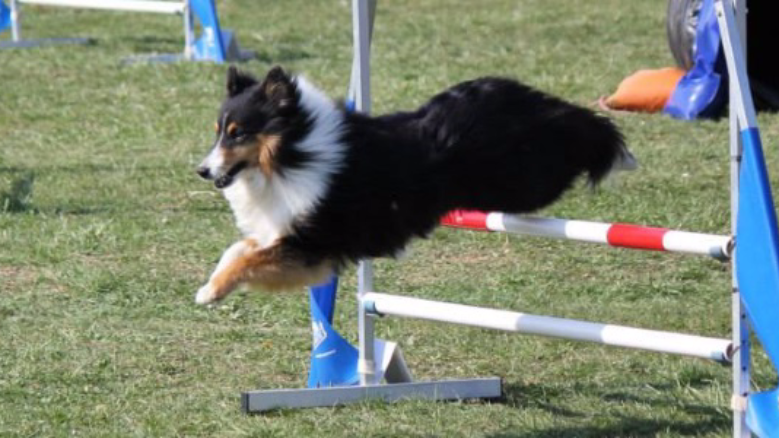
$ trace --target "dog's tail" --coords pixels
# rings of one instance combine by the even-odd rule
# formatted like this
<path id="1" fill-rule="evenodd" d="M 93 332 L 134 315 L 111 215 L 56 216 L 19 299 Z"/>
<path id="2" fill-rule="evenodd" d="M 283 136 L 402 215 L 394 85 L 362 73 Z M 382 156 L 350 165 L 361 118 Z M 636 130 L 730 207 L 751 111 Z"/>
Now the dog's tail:
<path id="1" fill-rule="evenodd" d="M 638 169 L 638 161 L 624 143 L 620 143 L 618 148 L 614 152 L 612 161 L 599 162 L 588 170 L 587 181 L 590 186 L 596 186 L 604 179 L 613 172 L 618 171 L 632 171 Z"/>
<path id="2" fill-rule="evenodd" d="M 625 144 L 624 137 L 610 119 L 597 115 L 594 123 L 599 124 L 598 129 L 589 129 L 585 132 L 594 133 L 588 140 L 595 143 L 581 151 L 590 155 L 581 162 L 586 163 L 587 180 L 591 186 L 595 186 L 614 171 L 631 171 L 637 169 L 638 161 Z"/>

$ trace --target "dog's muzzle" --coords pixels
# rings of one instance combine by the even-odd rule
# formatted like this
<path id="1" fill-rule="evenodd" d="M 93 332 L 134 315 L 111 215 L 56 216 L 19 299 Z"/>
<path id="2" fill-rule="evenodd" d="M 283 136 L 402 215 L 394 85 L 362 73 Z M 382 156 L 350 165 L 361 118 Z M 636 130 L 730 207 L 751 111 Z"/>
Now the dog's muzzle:
<path id="1" fill-rule="evenodd" d="M 226 188 L 232 184 L 236 176 L 249 165 L 246 161 L 242 161 L 237 163 L 225 173 L 219 176 L 214 175 L 207 166 L 201 166 L 196 169 L 196 173 L 202 178 L 208 180 L 214 180 L 214 186 L 218 189 L 222 189 Z"/>
<path id="2" fill-rule="evenodd" d="M 211 179 L 210 171 L 208 167 L 204 166 L 201 166 L 196 169 L 196 173 L 202 178 L 207 180 Z"/>

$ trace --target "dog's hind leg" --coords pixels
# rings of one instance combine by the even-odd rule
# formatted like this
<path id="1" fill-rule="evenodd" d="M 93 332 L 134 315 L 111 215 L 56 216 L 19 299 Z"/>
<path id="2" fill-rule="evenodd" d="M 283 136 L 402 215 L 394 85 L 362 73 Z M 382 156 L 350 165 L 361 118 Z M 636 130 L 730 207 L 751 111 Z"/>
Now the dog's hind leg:
<path id="1" fill-rule="evenodd" d="M 319 283 L 325 280 L 332 271 L 332 264 L 324 262 L 313 264 L 304 262 L 296 252 L 281 244 L 275 244 L 263 249 L 252 239 L 247 239 L 236 243 L 226 250 L 206 285 L 200 288 L 195 299 L 198 304 L 206 304 L 221 300 L 241 284 L 250 284 L 266 290 L 283 290 Z"/>

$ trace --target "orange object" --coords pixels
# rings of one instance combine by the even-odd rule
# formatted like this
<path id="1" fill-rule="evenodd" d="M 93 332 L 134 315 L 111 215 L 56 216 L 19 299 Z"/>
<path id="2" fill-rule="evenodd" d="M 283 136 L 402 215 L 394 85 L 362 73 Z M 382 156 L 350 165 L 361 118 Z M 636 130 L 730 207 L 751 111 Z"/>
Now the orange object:
<path id="1" fill-rule="evenodd" d="M 615 93 L 604 99 L 602 103 L 609 109 L 648 112 L 657 112 L 662 110 L 677 84 L 686 71 L 678 68 L 664 68 L 655 70 L 640 70 L 624 79 L 619 85 Z"/>

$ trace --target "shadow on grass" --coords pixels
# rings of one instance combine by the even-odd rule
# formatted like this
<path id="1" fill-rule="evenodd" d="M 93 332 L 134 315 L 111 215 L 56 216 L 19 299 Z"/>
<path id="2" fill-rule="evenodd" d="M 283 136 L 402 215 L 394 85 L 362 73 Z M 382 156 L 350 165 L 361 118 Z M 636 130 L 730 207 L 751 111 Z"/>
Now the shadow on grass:
<path id="1" fill-rule="evenodd" d="M 29 167 L 15 166 L 0 166 L 0 193 L 0 213 L 18 214 L 23 213 L 32 214 L 80 216 L 103 214 L 122 214 L 134 208 L 126 202 L 120 205 L 110 204 L 90 204 L 91 199 L 74 199 L 69 203 L 61 201 L 53 205 L 34 205 L 32 201 L 35 175 L 44 175 L 56 181 L 75 175 L 79 177 L 89 174 L 121 173 L 125 178 L 129 175 L 155 175 L 169 171 L 170 167 L 165 165 L 143 165 L 121 166 L 110 164 L 85 163 L 36 167 L 34 173 Z M 204 203 L 193 201 L 183 202 L 179 205 L 153 206 L 168 211 L 180 211 L 210 213 L 224 213 L 228 209 L 217 192 L 206 192 L 210 187 L 202 191 L 219 202 Z M 203 183 L 192 171 L 191 176 L 193 186 Z M 136 208 L 150 209 L 150 205 L 140 205 Z"/>
<path id="2" fill-rule="evenodd" d="M 5 190 L 5 183 L 0 179 L 0 213 L 21 213 L 67 215 L 79 216 L 83 215 L 102 214 L 116 210 L 110 206 L 78 205 L 34 206 L 32 200 L 36 173 L 49 176 L 60 173 L 76 175 L 110 173 L 129 171 L 135 174 L 148 174 L 153 175 L 169 168 L 164 165 L 134 165 L 127 168 L 110 164 L 83 163 L 83 164 L 60 165 L 37 167 L 34 172 L 29 168 L 20 166 L 0 166 L 0 174 L 7 174 L 10 178 L 10 186 Z M 196 208 L 208 211 L 222 211 L 216 207 L 200 207 Z M 199 181 L 193 174 L 192 178 L 193 182 Z"/>
<path id="3" fill-rule="evenodd" d="M 726 429 L 730 426 L 730 420 L 715 418 L 693 422 L 683 422 L 655 419 L 640 419 L 624 418 L 619 423 L 611 426 L 580 426 L 553 428 L 546 430 L 534 430 L 513 432 L 509 431 L 488 435 L 489 438 L 613 438 L 621 437 L 642 438 L 654 438 L 660 433 L 666 433 L 672 436 L 702 436 L 709 432 Z"/>
<path id="4" fill-rule="evenodd" d="M 155 171 L 165 171 L 170 169 L 170 165 L 163 164 L 147 165 L 149 164 L 137 165 L 124 165 L 88 163 L 81 163 L 77 164 L 71 164 L 40 166 L 35 166 L 35 172 L 40 174 L 65 173 L 82 175 L 86 173 L 128 171 L 144 173 L 151 173 Z M 0 166 L 0 173 L 7 173 L 11 174 L 20 173 L 27 173 L 31 171 L 29 167 L 17 166 Z M 198 180 L 192 169 L 192 177 L 193 181 Z"/>
<path id="5" fill-rule="evenodd" d="M 183 38 L 162 37 L 149 35 L 139 36 L 128 36 L 122 39 L 128 43 L 133 51 L 137 54 L 162 53 L 181 51 L 184 43 Z M 250 45 L 240 44 L 241 49 L 254 51 L 255 55 L 255 59 L 268 64 L 283 64 L 301 60 L 311 59 L 315 57 L 312 53 L 297 46 L 293 45 L 274 46 L 270 51 L 266 48 L 262 50 L 258 50 Z"/>
<path id="6" fill-rule="evenodd" d="M 128 35 L 123 39 L 125 43 L 129 44 L 132 50 L 138 54 L 154 53 L 179 52 L 183 51 L 184 41 L 183 37 L 176 38 L 174 37 L 165 37 L 149 35 L 135 36 Z"/>
<path id="7" fill-rule="evenodd" d="M 532 408 L 546 411 L 556 416 L 571 418 L 580 417 L 585 417 L 584 414 L 562 407 L 556 405 L 554 401 L 565 396 L 565 391 L 559 387 L 555 387 L 535 384 L 531 385 L 512 384 L 504 385 L 504 396 L 503 403 L 508 406 L 523 409 Z"/>
<path id="8" fill-rule="evenodd" d="M 530 385 L 509 384 L 504 387 L 505 405 L 521 409 L 537 409 L 546 411 L 555 416 L 572 419 L 579 418 L 585 419 L 591 415 L 560 406 L 556 401 L 566 397 L 567 393 L 587 394 L 601 399 L 602 403 L 631 404 L 660 408 L 671 408 L 692 416 L 705 417 L 697 421 L 686 421 L 632 417 L 616 414 L 610 414 L 615 417 L 610 425 L 576 426 L 552 427 L 546 430 L 507 430 L 489 435 L 490 438 L 500 438 L 605 437 L 655 437 L 659 433 L 669 433 L 674 436 L 699 436 L 708 432 L 727 430 L 731 424 L 731 419 L 716 407 L 692 403 L 685 403 L 669 395 L 676 387 L 670 384 L 652 384 L 654 394 L 661 396 L 644 396 L 626 391 L 616 391 L 599 387 L 594 385 L 578 384 L 571 388 L 564 388 L 534 384 Z M 706 386 L 702 384 L 693 386 Z"/>
<path id="9" fill-rule="evenodd" d="M 267 64 L 282 64 L 289 63 L 300 60 L 310 59 L 314 57 L 312 54 L 299 48 L 289 48 L 281 47 L 272 51 L 262 50 L 255 51 L 257 60 Z"/>

